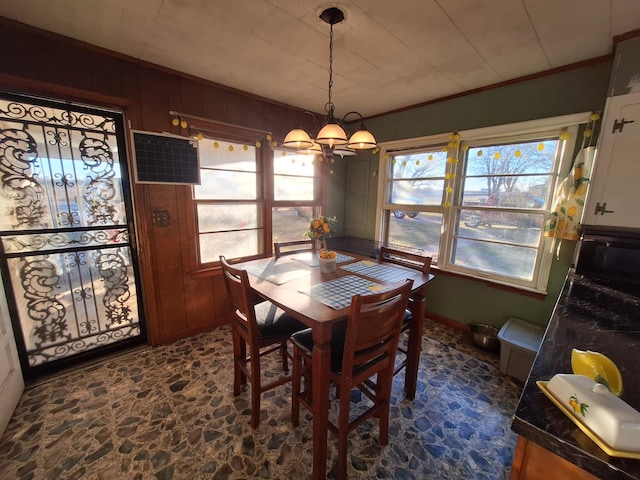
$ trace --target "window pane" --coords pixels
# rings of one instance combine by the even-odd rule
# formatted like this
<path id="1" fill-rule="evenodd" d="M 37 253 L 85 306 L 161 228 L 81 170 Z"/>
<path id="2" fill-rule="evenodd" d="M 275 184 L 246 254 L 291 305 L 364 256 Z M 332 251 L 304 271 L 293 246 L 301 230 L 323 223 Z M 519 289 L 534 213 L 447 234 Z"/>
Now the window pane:
<path id="1" fill-rule="evenodd" d="M 437 259 L 440 241 L 442 220 L 442 215 L 438 213 L 419 212 L 408 212 L 404 215 L 391 212 L 388 228 L 388 242 L 390 243 L 419 248 L 424 250 L 426 255 L 431 256 L 434 263 L 437 263 Z"/>
<path id="2" fill-rule="evenodd" d="M 464 238 L 457 238 L 455 242 L 454 255 L 451 262 L 455 265 L 462 266 L 484 272 L 498 274 L 528 281 L 532 280 L 537 253 L 537 249 L 516 245 L 510 245 L 502 243 L 493 243 Z"/>
<path id="3" fill-rule="evenodd" d="M 274 176 L 274 200 L 279 201 L 314 201 L 314 178 L 282 176 Z"/>
<path id="4" fill-rule="evenodd" d="M 198 204 L 198 220 L 199 232 L 217 232 L 229 230 L 235 230 L 261 227 L 261 220 L 259 223 L 259 218 L 258 205 L 254 204 L 242 205 L 202 204 Z"/>
<path id="5" fill-rule="evenodd" d="M 216 141 L 207 139 L 199 142 L 199 148 L 200 164 L 201 168 L 212 168 L 225 170 L 257 172 L 256 151 L 255 146 L 243 145 L 243 144 L 220 141 Z"/>
<path id="6" fill-rule="evenodd" d="M 219 256 L 222 255 L 229 259 L 257 255 L 261 252 L 261 239 L 263 232 L 262 230 L 246 230 L 237 232 L 226 232 L 202 234 L 199 237 L 201 262 L 206 263 L 219 261 Z"/>
<path id="7" fill-rule="evenodd" d="M 464 226 L 476 229 L 485 232 L 490 229 L 494 234 L 501 229 L 536 229 L 536 235 L 539 236 L 544 218 L 544 214 L 507 212 L 502 210 L 498 211 L 486 209 L 461 209 L 460 214 Z"/>
<path id="8" fill-rule="evenodd" d="M 389 195 L 389 202 L 393 203 L 413 205 L 440 205 L 442 201 L 444 184 L 444 178 L 447 165 L 447 153 L 439 150 L 414 153 L 407 155 L 395 155 L 392 160 L 392 180 Z"/>
<path id="9" fill-rule="evenodd" d="M 444 177 L 447 164 L 447 153 L 442 151 L 430 151 L 426 152 L 405 155 L 398 155 L 393 157 L 392 164 L 392 177 L 395 179 L 407 179 L 437 177 Z"/>
<path id="10" fill-rule="evenodd" d="M 307 238 L 302 236 L 309 228 L 309 221 L 313 214 L 313 207 L 277 207 L 272 209 L 273 215 L 273 231 L 273 243 L 286 241 L 303 240 Z"/>
<path id="11" fill-rule="evenodd" d="M 469 146 L 467 157 L 467 175 L 493 175 L 516 174 L 531 174 L 550 173 L 553 167 L 559 141 L 554 139 L 518 143 L 481 146 Z"/>
<path id="12" fill-rule="evenodd" d="M 551 176 L 558 151 L 558 139 L 552 139 L 517 143 L 482 146 L 470 146 L 467 151 L 466 160 L 466 167 L 463 191 L 463 205 L 484 204 L 491 204 L 491 195 L 501 192 L 526 192 L 543 200 L 543 204 L 539 206 L 517 205 L 518 201 L 514 198 L 512 202 L 507 201 L 504 205 L 498 205 L 495 201 L 492 206 L 502 206 L 520 208 L 543 208 L 545 201 L 549 194 Z"/>
<path id="13" fill-rule="evenodd" d="M 286 152 L 279 150 L 274 150 L 274 172 L 276 175 L 281 174 L 312 177 L 314 176 L 314 167 L 313 163 L 314 159 L 314 155 L 307 155 L 293 154 Z"/>
<path id="14" fill-rule="evenodd" d="M 540 214 L 526 214 L 503 212 L 491 212 L 463 209 L 460 213 L 456 231 L 456 236 L 495 242 L 503 242 L 537 247 L 539 243 L 541 234 L 541 228 L 544 216 Z"/>
<path id="15" fill-rule="evenodd" d="M 257 199 L 257 177 L 255 173 L 244 173 L 233 171 L 201 170 L 201 185 L 194 186 L 195 199 L 225 200 L 232 199 Z"/>
<path id="16" fill-rule="evenodd" d="M 274 153 L 274 201 L 314 201 L 314 177 L 315 173 L 314 160 L 314 155 L 306 155 L 294 154 L 281 150 L 276 150 Z"/>
<path id="17" fill-rule="evenodd" d="M 513 175 L 515 176 L 477 177 L 468 177 L 464 179 L 463 206 L 482 206 L 506 208 L 531 208 L 542 209 L 546 207 L 545 203 L 549 195 L 551 175 L 529 175 L 523 176 Z"/>
<path id="18" fill-rule="evenodd" d="M 410 205 L 441 205 L 443 196 L 444 184 L 444 180 L 433 179 L 431 180 L 423 180 L 419 181 L 405 180 L 394 181 L 392 185 L 391 199 L 391 203 Z"/>

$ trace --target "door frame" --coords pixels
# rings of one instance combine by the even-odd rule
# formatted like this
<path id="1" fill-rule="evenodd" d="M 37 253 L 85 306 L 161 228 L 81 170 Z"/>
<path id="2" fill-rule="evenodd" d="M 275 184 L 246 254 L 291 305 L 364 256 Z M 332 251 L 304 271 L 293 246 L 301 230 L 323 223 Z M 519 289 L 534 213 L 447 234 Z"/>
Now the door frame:
<path id="1" fill-rule="evenodd" d="M 126 115 L 122 108 L 105 106 L 90 100 L 65 100 L 54 98 L 55 94 L 35 95 L 26 92 L 8 91 L 0 88 L 0 92 L 3 97 L 18 102 L 29 102 L 59 109 L 72 104 L 74 111 L 90 114 L 112 114 L 115 127 L 121 178 L 122 195 L 125 207 L 127 228 L 129 233 L 129 248 L 137 298 L 139 335 L 122 341 L 96 347 L 89 350 L 33 367 L 28 364 L 26 345 L 19 323 L 18 305 L 14 296 L 10 281 L 6 255 L 0 255 L 0 268 L 4 282 L 4 288 L 16 346 L 19 356 L 23 377 L 27 380 L 62 370 L 105 355 L 148 343 L 148 333 L 145 315 L 144 295 L 142 289 L 142 281 L 136 234 L 136 228 L 131 171 L 129 135 L 126 125 Z"/>

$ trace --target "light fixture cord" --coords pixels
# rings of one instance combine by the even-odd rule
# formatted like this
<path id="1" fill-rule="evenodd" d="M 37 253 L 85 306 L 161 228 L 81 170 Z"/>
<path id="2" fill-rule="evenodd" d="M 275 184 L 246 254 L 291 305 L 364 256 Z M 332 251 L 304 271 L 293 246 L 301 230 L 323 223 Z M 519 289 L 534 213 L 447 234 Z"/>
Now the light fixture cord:
<path id="1" fill-rule="evenodd" d="M 328 96 L 328 102 L 325 109 L 330 116 L 333 117 L 334 107 L 332 100 L 332 88 L 333 82 L 332 75 L 333 71 L 332 67 L 333 59 L 333 23 L 330 23 L 330 37 L 329 60 L 329 73 Z"/>

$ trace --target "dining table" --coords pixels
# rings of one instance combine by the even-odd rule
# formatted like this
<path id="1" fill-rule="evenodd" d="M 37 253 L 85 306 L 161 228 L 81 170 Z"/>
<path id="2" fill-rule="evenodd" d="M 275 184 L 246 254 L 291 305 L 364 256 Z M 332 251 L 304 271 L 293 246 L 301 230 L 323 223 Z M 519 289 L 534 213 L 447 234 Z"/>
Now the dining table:
<path id="1" fill-rule="evenodd" d="M 235 267 L 247 270 L 252 290 L 261 297 L 270 301 L 312 329 L 314 343 L 312 357 L 313 449 L 312 479 L 323 479 L 327 476 L 329 393 L 329 374 L 331 354 L 331 340 L 333 328 L 346 321 L 353 295 L 378 292 L 396 286 L 408 279 L 414 280 L 409 305 L 412 315 L 407 348 L 407 362 L 404 379 L 405 395 L 407 399 L 415 399 L 428 284 L 435 276 L 415 269 L 348 252 L 337 252 L 336 267 L 332 273 L 322 273 L 319 267 L 319 257 L 316 253 L 306 252 L 282 256 L 257 259 L 239 263 Z"/>

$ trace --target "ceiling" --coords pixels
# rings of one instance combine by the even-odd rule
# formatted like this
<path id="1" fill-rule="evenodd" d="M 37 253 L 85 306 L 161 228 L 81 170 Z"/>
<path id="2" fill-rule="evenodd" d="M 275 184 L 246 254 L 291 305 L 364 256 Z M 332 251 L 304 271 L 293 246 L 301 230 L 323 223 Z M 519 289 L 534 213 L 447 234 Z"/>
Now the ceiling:
<path id="1" fill-rule="evenodd" d="M 640 28 L 640 0 L 344 0 L 337 2 L 293 0 L 0 0 L 0 15 L 133 57 L 297 107 L 321 113 L 327 100 L 329 53 L 329 25 L 319 20 L 319 12 L 330 6 L 338 6 L 345 12 L 346 20 L 334 26 L 333 99 L 338 117 L 354 109 L 367 117 L 613 53 L 612 37 Z"/>

